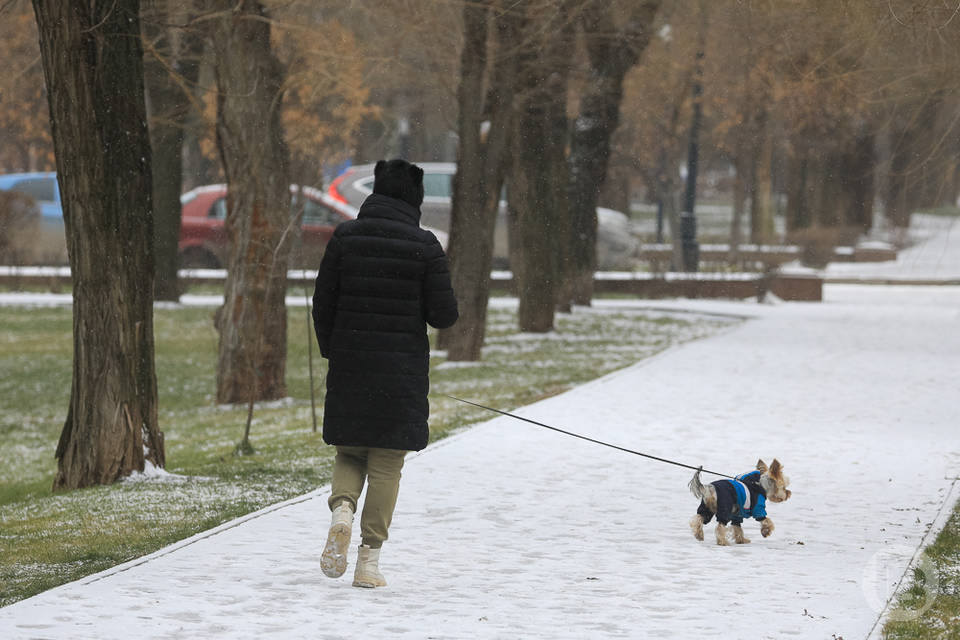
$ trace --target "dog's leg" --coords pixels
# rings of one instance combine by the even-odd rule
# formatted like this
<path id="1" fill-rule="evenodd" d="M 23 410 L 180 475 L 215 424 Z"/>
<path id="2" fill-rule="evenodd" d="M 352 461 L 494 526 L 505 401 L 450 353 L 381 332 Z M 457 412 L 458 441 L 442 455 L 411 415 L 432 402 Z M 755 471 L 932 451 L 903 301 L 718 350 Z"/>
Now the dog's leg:
<path id="1" fill-rule="evenodd" d="M 773 521 L 768 518 L 764 518 L 761 522 L 761 533 L 764 538 L 768 537 L 771 535 L 775 528 Z"/>
<path id="2" fill-rule="evenodd" d="M 746 544 L 752 542 L 744 535 L 741 525 L 732 525 L 734 541 L 738 544 Z"/>
<path id="3" fill-rule="evenodd" d="M 729 546 L 729 542 L 727 536 L 727 529 L 726 525 L 718 522 L 715 531 L 717 544 L 721 546 Z"/>
<path id="4" fill-rule="evenodd" d="M 689 523 L 694 536 L 697 540 L 702 541 L 704 540 L 704 536 L 703 527 L 704 522 L 702 517 L 699 513 L 693 517 Z"/>

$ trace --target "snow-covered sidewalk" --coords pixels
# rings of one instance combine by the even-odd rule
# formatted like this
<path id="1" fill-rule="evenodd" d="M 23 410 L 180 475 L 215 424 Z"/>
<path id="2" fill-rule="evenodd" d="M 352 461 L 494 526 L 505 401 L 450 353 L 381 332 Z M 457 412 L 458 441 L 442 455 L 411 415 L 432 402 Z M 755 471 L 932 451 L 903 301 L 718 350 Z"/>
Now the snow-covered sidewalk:
<path id="1" fill-rule="evenodd" d="M 920 281 L 925 280 L 959 282 L 960 276 L 960 218 L 922 214 L 914 214 L 910 229 L 910 237 L 915 245 L 899 252 L 896 261 L 873 263 L 831 263 L 822 274 L 829 279 L 874 280 L 889 279 L 893 281 L 904 280 Z"/>
<path id="2" fill-rule="evenodd" d="M 726 548 L 694 540 L 686 524 L 698 506 L 686 487 L 692 472 L 586 442 L 500 416 L 409 457 L 393 527 L 380 564 L 391 586 L 373 591 L 351 588 L 352 566 L 344 578 L 330 581 L 320 573 L 319 554 L 329 520 L 327 488 L 223 526 L 139 560 L 0 609 L 0 638 L 687 638 L 720 635 L 729 638 L 866 638 L 874 631 L 886 600 L 917 552 L 941 525 L 960 492 L 960 392 L 960 287 L 879 287 L 828 285 L 823 303 L 758 304 L 716 301 L 651 301 L 649 307 L 737 313 L 752 319 L 720 335 L 684 345 L 556 397 L 516 410 L 524 416 L 640 451 L 731 474 L 749 470 L 758 459 L 780 458 L 791 481 L 792 499 L 767 509 L 778 529 L 765 540 L 754 522 L 744 524 L 752 544 Z"/>

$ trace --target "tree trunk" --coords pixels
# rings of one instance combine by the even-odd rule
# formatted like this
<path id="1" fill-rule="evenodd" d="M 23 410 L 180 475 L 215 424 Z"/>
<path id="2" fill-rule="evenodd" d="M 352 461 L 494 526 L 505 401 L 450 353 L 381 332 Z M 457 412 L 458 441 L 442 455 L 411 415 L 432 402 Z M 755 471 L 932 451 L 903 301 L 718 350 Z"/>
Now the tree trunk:
<path id="1" fill-rule="evenodd" d="M 665 185 L 663 191 L 666 195 L 663 200 L 663 215 L 667 223 L 671 239 L 671 259 L 669 267 L 669 271 L 677 272 L 682 270 L 683 260 L 683 251 L 680 224 L 680 211 L 681 185 L 671 178 Z"/>
<path id="2" fill-rule="evenodd" d="M 147 131 L 143 81 L 143 58 L 139 27 L 139 0 L 118 0 L 108 3 L 64 2 L 57 0 L 34 0 L 47 89 L 73 285 L 73 376 L 68 414 L 56 451 L 59 466 L 53 489 L 68 489 L 112 482 L 144 467 L 145 459 L 160 467 L 164 465 L 163 435 L 157 421 L 157 387 L 154 363 L 151 153 Z"/>
<path id="3" fill-rule="evenodd" d="M 772 200 L 773 192 L 772 175 L 773 149 L 773 138 L 771 134 L 768 114 L 764 110 L 758 117 L 758 124 L 757 131 L 758 139 L 755 146 L 755 156 L 752 162 L 750 223 L 750 234 L 751 242 L 755 244 L 761 244 L 773 242 L 775 238 L 774 212 Z"/>
<path id="4" fill-rule="evenodd" d="M 185 31 L 177 31 L 171 26 L 176 18 L 170 10 L 170 0 L 145 0 L 143 6 L 143 30 L 146 49 L 145 62 L 145 78 L 153 160 L 154 241 L 156 265 L 155 300 L 178 301 L 180 294 L 178 279 L 179 256 L 178 247 L 181 218 L 182 151 L 187 120 L 191 110 L 191 101 L 187 91 L 198 82 L 199 60 L 188 58 L 184 40 L 193 36 Z"/>
<path id="5" fill-rule="evenodd" d="M 906 113 L 899 114 L 892 127 L 891 152 L 886 198 L 886 216 L 891 225 L 899 229 L 909 228 L 912 213 L 920 207 L 934 205 L 939 199 L 939 193 L 948 174 L 946 167 L 936 168 L 939 145 L 931 140 L 931 124 L 936 122 L 943 101 L 942 92 L 936 91 L 924 97 L 923 102 L 908 109 Z M 951 167 L 957 161 L 952 156 L 947 163 Z"/>
<path id="6" fill-rule="evenodd" d="M 877 160 L 873 132 L 865 126 L 857 135 L 844 159 L 844 177 L 843 186 L 848 196 L 846 209 L 843 213 L 845 226 L 855 227 L 862 233 L 870 232 L 873 221 L 873 207 L 875 191 L 875 169 Z"/>
<path id="7" fill-rule="evenodd" d="M 680 228 L 683 268 L 684 272 L 695 272 L 699 270 L 699 245 L 697 241 L 697 233 L 695 209 L 696 195 L 698 185 L 700 158 L 700 135 L 703 119 L 704 63 L 708 25 L 706 0 L 700 0 L 699 5 L 700 26 L 697 34 L 698 44 L 696 49 L 693 76 L 692 91 L 693 95 L 691 124 L 689 134 L 686 183 L 680 221 Z"/>
<path id="8" fill-rule="evenodd" d="M 631 217 L 631 182 L 636 173 L 636 169 L 631 159 L 624 157 L 623 151 L 618 151 L 614 146 L 611 150 L 611 158 L 608 164 L 607 175 L 599 193 L 598 206 L 605 207 L 622 212 Z"/>
<path id="9" fill-rule="evenodd" d="M 511 242 L 511 264 L 519 298 L 518 322 L 521 332 L 546 332 L 552 330 L 560 282 L 560 262 L 564 257 L 564 228 L 568 223 L 566 189 L 568 182 L 566 161 L 564 156 L 566 137 L 566 95 L 572 29 L 566 18 L 568 11 L 552 7 L 546 14 L 526 14 L 524 31 L 526 35 L 524 46 L 518 57 L 518 90 L 515 105 L 517 109 L 514 124 L 514 168 L 508 188 L 508 197 L 516 215 Z"/>
<path id="10" fill-rule="evenodd" d="M 448 350 L 448 360 L 473 361 L 480 359 L 484 339 L 494 243 L 494 229 L 499 210 L 500 194 L 505 176 L 511 113 L 509 101 L 514 80 L 514 68 L 505 52 L 517 39 L 517 20 L 508 12 L 498 11 L 495 21 L 496 58 L 492 71 L 488 70 L 487 40 L 491 9 L 499 9 L 499 2 L 488 0 L 482 3 L 463 5 L 465 43 L 461 63 L 461 84 L 458 92 L 459 118 L 458 128 L 460 144 L 457 171 L 454 177 L 449 248 L 452 282 L 459 299 L 460 318 L 455 328 L 440 331 L 438 345 Z M 485 94 L 484 81 L 489 73 L 493 84 Z M 485 121 L 488 134 L 482 133 Z"/>
<path id="11" fill-rule="evenodd" d="M 739 248 L 742 241 L 742 224 L 744 213 L 746 209 L 747 195 L 749 191 L 749 172 L 745 166 L 749 163 L 745 156 L 745 149 L 743 145 L 739 145 L 734 162 L 735 175 L 733 184 L 732 217 L 730 232 L 730 260 L 735 265 L 739 259 Z"/>
<path id="12" fill-rule="evenodd" d="M 590 61 L 589 75 L 581 96 L 579 110 L 571 136 L 569 194 L 572 224 L 570 270 L 572 299 L 578 304 L 589 305 L 592 299 L 594 276 L 596 268 L 597 216 L 596 209 L 601 189 L 606 178 L 611 150 L 611 138 L 619 123 L 619 115 L 623 94 L 623 82 L 627 72 L 636 64 L 650 40 L 652 24 L 660 5 L 660 0 L 640 2 L 633 8 L 626 27 L 618 33 L 610 4 L 605 0 L 592 0 L 581 11 L 581 21 Z"/>
<path id="13" fill-rule="evenodd" d="M 951 168 L 956 161 L 956 157 L 946 153 L 950 145 L 949 140 L 954 140 L 959 136 L 955 133 L 951 136 L 944 136 L 943 132 L 950 129 L 956 117 L 956 105 L 945 102 L 945 90 L 939 89 L 930 92 L 919 111 L 918 119 L 913 123 L 912 145 L 915 153 L 913 165 L 911 172 L 914 176 L 912 182 L 916 183 L 913 210 L 930 207 L 936 207 L 942 203 L 945 186 L 949 175 L 948 164 Z M 947 113 L 947 119 L 942 118 Z"/>
<path id="14" fill-rule="evenodd" d="M 184 70 L 185 76 L 188 72 L 196 78 L 195 83 L 186 88 L 191 90 L 193 104 L 198 105 L 187 116 L 185 123 L 181 177 L 182 179 L 181 189 L 185 192 L 206 184 L 225 181 L 219 161 L 212 160 L 205 155 L 202 147 L 204 138 L 207 134 L 208 126 L 207 120 L 202 112 L 202 104 L 209 87 L 215 84 L 214 62 L 211 55 L 206 54 L 211 44 L 205 34 L 195 32 L 186 40 L 191 50 L 185 59 L 190 61 L 192 68 Z"/>
<path id="15" fill-rule="evenodd" d="M 787 198 L 787 231 L 793 231 L 809 228 L 813 220 L 813 205 L 817 201 L 814 183 L 818 177 L 817 164 L 810 149 L 806 145 L 801 143 L 795 150 L 788 179 Z"/>
<path id="16" fill-rule="evenodd" d="M 756 141 L 759 129 L 763 123 L 758 121 L 756 116 L 759 110 L 755 108 L 748 76 L 747 81 L 747 98 L 741 108 L 742 121 L 734 130 L 732 163 L 735 171 L 732 202 L 732 218 L 730 232 L 731 264 L 736 264 L 739 260 L 739 247 L 743 240 L 742 226 L 748 199 L 754 190 L 753 181 L 756 175 L 755 169 L 758 156 Z"/>
<path id="17" fill-rule="evenodd" d="M 261 3 L 255 0 L 214 2 L 223 14 L 211 23 L 217 82 L 217 141 L 228 185 L 226 228 L 229 244 L 224 306 L 218 310 L 216 324 L 220 335 L 217 380 L 217 403 L 232 403 L 283 398 L 286 394 L 285 369 L 287 334 L 285 302 L 287 265 L 296 230 L 290 229 L 289 155 L 283 139 L 280 117 L 284 71 L 271 49 L 270 24 Z"/>
<path id="18" fill-rule="evenodd" d="M 911 163 L 911 149 L 906 141 L 907 135 L 906 130 L 896 128 L 891 147 L 891 155 L 887 179 L 886 206 L 886 219 L 894 228 L 905 229 L 909 226 L 911 207 L 909 190 L 908 173 Z"/>
<path id="19" fill-rule="evenodd" d="M 841 225 L 843 211 L 846 205 L 846 196 L 841 184 L 841 174 L 843 169 L 842 154 L 839 150 L 829 148 L 823 150 L 818 154 L 816 172 L 812 174 L 812 187 L 816 189 L 813 210 L 814 225 L 821 228 L 835 228 Z"/>
<path id="20" fill-rule="evenodd" d="M 943 206 L 953 207 L 957 207 L 958 201 L 960 201 L 960 163 L 957 163 L 948 174 L 948 178 L 944 192 Z M 954 158 L 960 158 L 960 145 L 957 145 L 958 148 L 954 151 Z"/>

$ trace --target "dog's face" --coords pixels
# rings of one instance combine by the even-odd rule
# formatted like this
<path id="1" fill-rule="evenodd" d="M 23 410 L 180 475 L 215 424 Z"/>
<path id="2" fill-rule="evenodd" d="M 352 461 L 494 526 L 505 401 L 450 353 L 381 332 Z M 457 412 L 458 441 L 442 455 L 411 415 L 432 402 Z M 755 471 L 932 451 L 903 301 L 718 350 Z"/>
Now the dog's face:
<path id="1" fill-rule="evenodd" d="M 791 491 L 786 488 L 789 484 L 789 478 L 783 474 L 783 465 L 775 458 L 769 467 L 761 460 L 758 461 L 757 468 L 761 473 L 760 481 L 766 493 L 767 499 L 773 502 L 782 502 L 791 497 Z"/>

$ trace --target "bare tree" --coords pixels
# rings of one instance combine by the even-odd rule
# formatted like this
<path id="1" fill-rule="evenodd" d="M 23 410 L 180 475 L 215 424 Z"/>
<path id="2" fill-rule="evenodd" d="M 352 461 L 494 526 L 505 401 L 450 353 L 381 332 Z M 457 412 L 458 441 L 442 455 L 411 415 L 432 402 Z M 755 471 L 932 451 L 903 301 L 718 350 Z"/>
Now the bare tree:
<path id="1" fill-rule="evenodd" d="M 401 156 L 414 161 L 449 160 L 456 152 L 456 139 L 450 134 L 458 129 L 457 96 L 460 80 L 459 66 L 463 32 L 462 19 L 466 5 L 486 5 L 486 0 L 482 2 L 436 2 L 420 0 L 378 0 L 374 2 L 319 2 L 308 0 L 302 4 L 319 5 L 325 20 L 342 24 L 356 36 L 357 50 L 342 52 L 342 40 L 338 40 L 334 63 L 324 71 L 328 74 L 342 69 L 351 62 L 360 61 L 364 69 L 352 75 L 362 79 L 370 91 L 371 103 L 376 106 L 366 114 L 361 124 L 350 129 L 353 138 L 349 147 L 354 162 L 372 162 L 386 157 Z"/>
<path id="2" fill-rule="evenodd" d="M 263 6 L 258 0 L 210 0 L 205 18 L 209 23 L 217 82 L 217 141 L 228 185 L 226 229 L 230 240 L 224 305 L 217 312 L 216 325 L 220 334 L 217 379 L 217 402 L 235 403 L 258 399 L 274 399 L 286 396 L 285 375 L 287 340 L 285 297 L 288 259 L 295 235 L 286 232 L 290 227 L 289 156 L 280 121 L 284 70 L 271 48 L 271 26 Z"/>
<path id="3" fill-rule="evenodd" d="M 606 178 L 611 150 L 611 139 L 619 123 L 624 79 L 628 71 L 636 65 L 650 41 L 653 23 L 659 8 L 660 0 L 633 2 L 619 9 L 626 14 L 621 25 L 617 24 L 616 5 L 608 0 L 588 0 L 579 16 L 589 59 L 588 80 L 582 90 L 579 111 L 571 133 L 570 154 L 570 199 L 572 211 L 572 254 L 571 291 L 574 301 L 579 304 L 591 304 L 596 263 L 597 216 L 596 211 L 600 191 Z"/>
<path id="4" fill-rule="evenodd" d="M 33 171 L 53 170 L 55 160 L 49 126 L 48 100 L 45 89 L 34 12 L 29 0 L 0 0 L 0 39 L 6 71 L 0 77 L 0 168 Z"/>
<path id="5" fill-rule="evenodd" d="M 568 138 L 566 100 L 571 64 L 570 52 L 574 43 L 573 0 L 533 0 L 527 3 L 521 21 L 522 45 L 516 57 L 517 87 L 513 102 L 516 113 L 512 123 L 513 163 L 508 188 L 510 239 L 510 261 L 519 298 L 518 324 L 522 331 L 545 332 L 553 328 L 555 311 L 563 278 L 561 261 L 567 257 L 569 230 L 569 207 L 566 190 L 568 177 L 565 152 Z"/>
<path id="6" fill-rule="evenodd" d="M 960 63 L 960 26 L 956 6 L 936 0 L 892 0 L 882 3 L 853 3 L 847 22 L 848 30 L 853 36 L 867 41 L 863 76 L 867 78 L 867 103 L 880 118 L 875 124 L 878 153 L 877 189 L 884 204 L 886 221 L 901 232 L 909 226 L 912 213 L 918 209 L 956 204 L 960 189 L 957 181 L 960 152 L 960 121 L 957 117 L 960 95 L 957 68 Z M 855 159 L 858 154 L 855 149 L 850 155 Z"/>
<path id="7" fill-rule="evenodd" d="M 144 467 L 145 460 L 164 466 L 163 436 L 157 421 L 157 388 L 154 363 L 151 153 L 146 122 L 138 0 L 86 1 L 34 0 L 47 88 L 73 282 L 74 361 L 70 405 L 56 453 L 59 462 L 54 489 L 65 489 L 108 483 Z"/>
<path id="8" fill-rule="evenodd" d="M 142 8 L 142 22 L 145 51 L 145 80 L 153 157 L 154 238 L 156 259 L 156 277 L 155 296 L 157 300 L 178 300 L 180 293 L 178 278 L 179 256 L 178 247 L 181 219 L 182 154 L 187 121 L 194 107 L 192 92 L 198 81 L 202 43 L 194 31 L 185 27 L 189 14 L 189 7 L 179 0 L 144 0 Z"/>
<path id="9" fill-rule="evenodd" d="M 459 116 L 459 156 L 457 172 L 454 177 L 449 249 L 452 281 L 460 303 L 460 318 L 456 328 L 442 331 L 439 338 L 441 346 L 447 349 L 449 360 L 479 360 L 484 340 L 494 242 L 494 229 L 500 206 L 500 195 L 508 163 L 510 123 L 512 116 L 510 101 L 516 68 L 511 57 L 511 49 L 518 37 L 518 12 L 505 10 L 500 0 L 487 0 L 479 3 L 466 3 L 463 10 L 464 46 L 461 58 L 461 82 L 458 94 Z"/>

